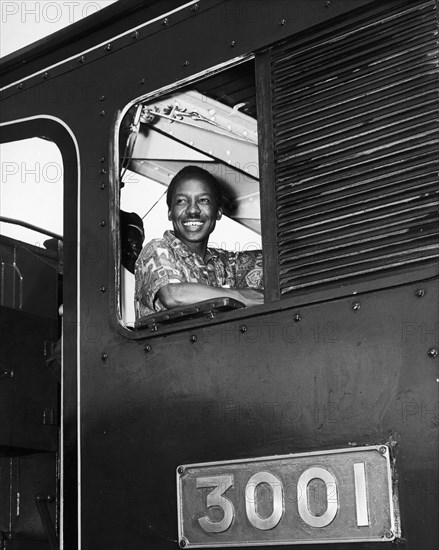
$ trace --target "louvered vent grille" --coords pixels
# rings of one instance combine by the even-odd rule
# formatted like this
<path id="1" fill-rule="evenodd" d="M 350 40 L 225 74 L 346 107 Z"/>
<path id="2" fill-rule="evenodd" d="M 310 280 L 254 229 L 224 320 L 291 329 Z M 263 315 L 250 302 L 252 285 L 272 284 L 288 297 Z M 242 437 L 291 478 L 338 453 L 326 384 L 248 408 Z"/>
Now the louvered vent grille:
<path id="1" fill-rule="evenodd" d="M 439 257 L 438 173 L 439 163 L 438 80 L 438 29 L 435 1 L 380 4 L 373 13 L 364 13 L 300 40 L 296 39 L 273 49 L 271 54 L 274 140 L 280 288 L 283 295 L 295 289 L 361 277 L 369 273 L 389 271 L 434 260 Z"/>

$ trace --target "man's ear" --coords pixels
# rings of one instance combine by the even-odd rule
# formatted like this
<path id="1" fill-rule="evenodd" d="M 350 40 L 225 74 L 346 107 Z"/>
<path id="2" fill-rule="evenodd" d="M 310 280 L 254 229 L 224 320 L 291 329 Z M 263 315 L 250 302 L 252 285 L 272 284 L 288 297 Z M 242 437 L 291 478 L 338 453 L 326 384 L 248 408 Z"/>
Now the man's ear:
<path id="1" fill-rule="evenodd" d="M 171 221 L 172 221 L 171 211 L 169 209 L 168 211 L 168 220 Z"/>
<path id="2" fill-rule="evenodd" d="M 217 214 L 216 219 L 219 220 L 221 219 L 222 215 L 222 210 L 220 207 L 217 212 Z"/>

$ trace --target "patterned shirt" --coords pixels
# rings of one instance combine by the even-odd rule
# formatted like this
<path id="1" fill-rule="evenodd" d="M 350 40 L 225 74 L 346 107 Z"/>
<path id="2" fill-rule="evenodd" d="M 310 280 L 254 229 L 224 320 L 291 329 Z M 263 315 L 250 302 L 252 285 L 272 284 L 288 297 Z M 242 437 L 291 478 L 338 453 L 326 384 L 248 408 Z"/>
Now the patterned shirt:
<path id="1" fill-rule="evenodd" d="M 155 239 L 149 242 L 143 249 L 136 262 L 135 277 L 135 306 L 137 319 L 153 313 L 166 309 L 156 295 L 160 288 L 168 284 L 190 282 L 225 288 L 246 288 L 263 289 L 262 270 L 262 251 L 238 252 L 233 252 L 220 249 L 208 248 L 204 259 L 192 251 L 170 231 L 166 231 L 161 239 Z"/>

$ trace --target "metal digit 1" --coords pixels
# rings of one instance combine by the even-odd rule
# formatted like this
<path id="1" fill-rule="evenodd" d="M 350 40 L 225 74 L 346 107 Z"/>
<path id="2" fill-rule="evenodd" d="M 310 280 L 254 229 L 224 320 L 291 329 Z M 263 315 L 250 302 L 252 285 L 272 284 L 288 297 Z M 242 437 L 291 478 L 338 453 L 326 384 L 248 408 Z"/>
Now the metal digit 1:
<path id="1" fill-rule="evenodd" d="M 245 501 L 247 517 L 251 524 L 259 530 L 266 530 L 273 529 L 280 521 L 283 515 L 284 507 L 283 489 L 280 480 L 275 476 L 268 472 L 260 472 L 253 475 L 249 480 L 246 486 L 245 495 Z M 273 505 L 273 510 L 271 516 L 264 518 L 260 517 L 256 509 L 256 489 L 260 483 L 265 483 L 269 485 L 272 491 Z"/>
<path id="2" fill-rule="evenodd" d="M 222 476 L 211 476 L 196 479 L 196 488 L 205 488 L 214 487 L 214 490 L 209 493 L 206 500 L 207 508 L 215 506 L 221 508 L 223 513 L 223 518 L 217 522 L 212 521 L 207 515 L 198 519 L 198 521 L 203 530 L 210 533 L 217 533 L 225 531 L 229 528 L 232 523 L 234 516 L 234 507 L 232 503 L 227 497 L 223 496 L 227 489 L 233 486 L 233 475 L 224 475 Z"/>

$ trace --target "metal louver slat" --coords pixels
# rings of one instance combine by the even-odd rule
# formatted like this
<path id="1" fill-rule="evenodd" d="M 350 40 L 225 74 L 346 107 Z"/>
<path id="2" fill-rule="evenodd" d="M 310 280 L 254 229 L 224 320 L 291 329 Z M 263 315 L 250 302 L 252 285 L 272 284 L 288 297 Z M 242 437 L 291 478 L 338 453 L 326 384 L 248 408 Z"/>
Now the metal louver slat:
<path id="1" fill-rule="evenodd" d="M 372 9 L 359 11 L 350 17 L 284 43 L 271 50 L 271 91 L 273 103 L 273 137 L 280 295 L 286 295 L 295 289 L 355 279 L 371 273 L 379 274 L 439 259 L 439 132 L 438 75 L 439 59 L 436 2 L 432 0 L 375 3 Z"/>

